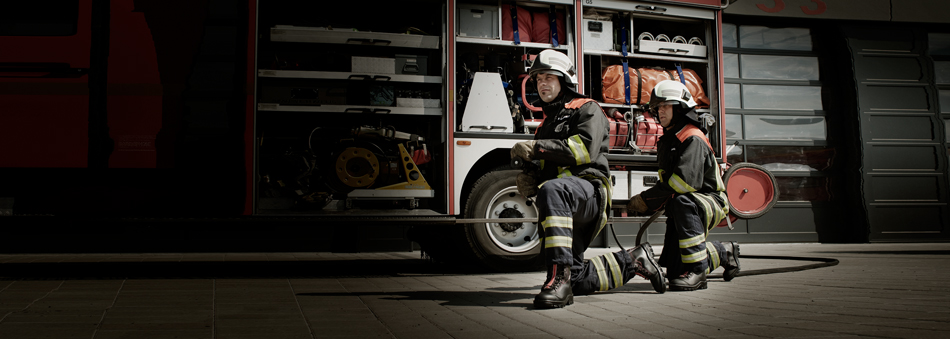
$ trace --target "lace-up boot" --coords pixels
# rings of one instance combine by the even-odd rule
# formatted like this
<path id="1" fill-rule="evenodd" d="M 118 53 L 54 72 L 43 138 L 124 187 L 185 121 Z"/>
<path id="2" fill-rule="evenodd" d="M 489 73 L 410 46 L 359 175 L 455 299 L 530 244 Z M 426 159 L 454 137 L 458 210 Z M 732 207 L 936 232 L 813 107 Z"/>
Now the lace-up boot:
<path id="1" fill-rule="evenodd" d="M 548 269 L 548 278 L 542 287 L 542 291 L 535 297 L 534 304 L 536 308 L 560 308 L 573 303 L 573 296 L 572 287 L 570 279 L 571 275 L 570 266 L 554 264 Z"/>
<path id="2" fill-rule="evenodd" d="M 722 245 L 725 250 L 725 258 L 727 259 L 720 264 L 725 270 L 722 276 L 725 281 L 730 281 L 738 275 L 740 271 L 739 254 L 739 244 L 733 241 L 726 243 L 722 243 Z"/>
<path id="3" fill-rule="evenodd" d="M 676 277 L 669 279 L 669 289 L 673 291 L 690 291 L 702 289 L 707 289 L 707 280 L 705 271 L 695 272 L 692 270 L 687 270 L 687 271 Z"/>
<path id="4" fill-rule="evenodd" d="M 649 243 L 644 243 L 632 249 L 628 249 L 627 251 L 636 274 L 637 275 L 651 281 L 654 289 L 657 293 L 664 293 L 666 290 L 665 280 L 659 265 L 654 258 L 654 254 L 652 247 Z"/>

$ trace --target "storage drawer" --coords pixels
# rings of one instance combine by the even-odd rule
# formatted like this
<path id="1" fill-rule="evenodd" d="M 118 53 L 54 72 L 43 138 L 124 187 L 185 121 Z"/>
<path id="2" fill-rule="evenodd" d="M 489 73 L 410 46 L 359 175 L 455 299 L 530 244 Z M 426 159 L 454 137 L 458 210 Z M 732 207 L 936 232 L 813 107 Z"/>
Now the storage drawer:
<path id="1" fill-rule="evenodd" d="M 460 4 L 458 7 L 458 36 L 469 37 L 476 37 L 496 39 L 500 39 L 499 30 L 499 10 L 497 6 L 476 5 L 466 4 Z"/>
<path id="2" fill-rule="evenodd" d="M 415 55 L 407 55 L 397 54 L 395 57 L 395 72 L 398 74 L 404 74 L 427 75 L 427 56 Z"/>
<path id="3" fill-rule="evenodd" d="M 658 181 L 658 174 L 654 171 L 629 171 L 629 191 L 631 196 L 639 194 L 653 186 L 655 186 Z"/>
<path id="4" fill-rule="evenodd" d="M 364 57 L 352 56 L 352 72 L 355 73 L 378 74 L 395 74 L 395 58 L 386 58 Z"/>

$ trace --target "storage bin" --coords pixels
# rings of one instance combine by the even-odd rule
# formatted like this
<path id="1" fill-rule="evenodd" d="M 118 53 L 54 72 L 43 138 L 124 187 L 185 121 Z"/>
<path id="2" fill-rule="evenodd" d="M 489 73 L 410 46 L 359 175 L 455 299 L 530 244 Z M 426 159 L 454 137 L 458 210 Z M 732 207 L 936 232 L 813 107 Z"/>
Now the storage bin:
<path id="1" fill-rule="evenodd" d="M 497 6 L 478 5 L 466 4 L 460 4 L 458 7 L 458 36 L 465 37 L 473 37 L 499 39 L 499 10 Z"/>

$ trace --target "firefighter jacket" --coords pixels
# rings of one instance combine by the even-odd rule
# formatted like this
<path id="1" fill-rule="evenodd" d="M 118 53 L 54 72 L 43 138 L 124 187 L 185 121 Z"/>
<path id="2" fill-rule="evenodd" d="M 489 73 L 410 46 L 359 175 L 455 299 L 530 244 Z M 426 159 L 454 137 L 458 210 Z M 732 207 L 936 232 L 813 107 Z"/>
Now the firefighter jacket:
<path id="1" fill-rule="evenodd" d="M 602 213 L 595 236 L 606 223 L 606 212 L 611 206 L 611 187 L 607 157 L 609 142 L 609 125 L 605 113 L 594 100 L 587 98 L 577 98 L 565 94 L 562 99 L 549 103 L 543 107 L 545 118 L 535 133 L 536 147 L 534 158 L 539 160 L 540 171 L 537 175 L 538 182 L 542 182 L 556 178 L 575 176 L 586 179 L 594 184 L 600 194 L 599 201 Z"/>
<path id="2" fill-rule="evenodd" d="M 663 208 L 670 197 L 676 194 L 686 194 L 704 210 L 707 231 L 716 225 L 725 217 L 729 210 L 725 189 L 713 149 L 707 138 L 699 128 L 689 123 L 682 123 L 679 128 L 667 129 L 658 142 L 659 179 L 657 184 L 640 194 L 651 212 Z"/>

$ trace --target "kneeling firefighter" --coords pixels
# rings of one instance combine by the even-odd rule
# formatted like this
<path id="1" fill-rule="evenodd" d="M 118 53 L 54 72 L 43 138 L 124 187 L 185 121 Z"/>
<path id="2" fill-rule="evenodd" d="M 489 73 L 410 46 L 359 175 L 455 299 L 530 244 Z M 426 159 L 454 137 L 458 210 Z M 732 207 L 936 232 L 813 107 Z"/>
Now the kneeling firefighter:
<path id="1" fill-rule="evenodd" d="M 511 151 L 512 158 L 520 158 L 536 165 L 534 170 L 519 174 L 517 184 L 519 192 L 527 197 L 537 196 L 536 202 L 542 227 L 539 231 L 548 275 L 533 303 L 538 308 L 561 307 L 572 304 L 574 294 L 581 295 L 620 287 L 636 275 L 650 280 L 655 290 L 660 293 L 665 292 L 666 286 L 650 245 L 644 244 L 633 249 L 602 255 L 588 260 L 584 260 L 584 254 L 591 242 L 606 225 L 607 211 L 611 204 L 611 185 L 606 155 L 609 143 L 608 121 L 601 107 L 594 101 L 576 92 L 575 70 L 572 61 L 565 54 L 552 50 L 544 50 L 537 56 L 529 70 L 529 77 L 535 81 L 545 118 L 535 133 L 534 140 L 521 142 L 514 145 Z"/>
<path id="2" fill-rule="evenodd" d="M 654 212 L 664 208 L 667 218 L 665 240 L 659 263 L 667 269 L 670 290 L 687 291 L 707 288 L 706 275 L 721 266 L 725 269 L 723 279 L 730 282 L 739 272 L 739 245 L 735 242 L 722 243 L 718 241 L 705 242 L 707 233 L 727 216 L 729 207 L 719 167 L 712 147 L 706 135 L 706 125 L 695 109 L 696 104 L 687 88 L 679 81 L 665 80 L 658 83 L 653 90 L 649 106 L 658 118 L 665 131 L 657 143 L 659 168 L 658 172 L 659 182 L 654 186 L 631 198 L 627 208 L 639 212 Z"/>

